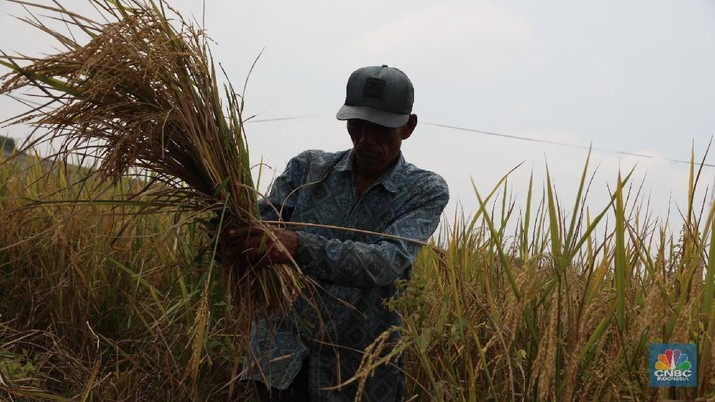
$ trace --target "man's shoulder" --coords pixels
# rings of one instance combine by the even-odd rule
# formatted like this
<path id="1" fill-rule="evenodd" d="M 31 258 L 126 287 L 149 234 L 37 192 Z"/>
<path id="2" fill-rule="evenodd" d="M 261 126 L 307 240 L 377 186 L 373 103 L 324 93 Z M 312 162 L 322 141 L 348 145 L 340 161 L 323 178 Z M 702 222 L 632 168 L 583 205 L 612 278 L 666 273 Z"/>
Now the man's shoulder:
<path id="1" fill-rule="evenodd" d="M 348 151 L 335 152 L 331 152 L 315 149 L 307 150 L 300 153 L 291 159 L 291 161 L 302 165 L 317 166 L 334 164 L 342 159 L 346 155 Z"/>
<path id="2" fill-rule="evenodd" d="M 409 162 L 404 162 L 399 170 L 395 173 L 399 176 L 395 178 L 403 185 L 424 190 L 443 192 L 448 194 L 449 190 L 445 179 L 441 175 L 429 170 L 421 168 Z"/>
<path id="3" fill-rule="evenodd" d="M 335 152 L 327 152 L 322 150 L 313 149 L 302 152 L 290 159 L 285 173 L 288 174 L 296 180 L 301 181 L 308 181 L 317 180 L 336 168 L 345 164 L 344 160 L 349 151 Z"/>

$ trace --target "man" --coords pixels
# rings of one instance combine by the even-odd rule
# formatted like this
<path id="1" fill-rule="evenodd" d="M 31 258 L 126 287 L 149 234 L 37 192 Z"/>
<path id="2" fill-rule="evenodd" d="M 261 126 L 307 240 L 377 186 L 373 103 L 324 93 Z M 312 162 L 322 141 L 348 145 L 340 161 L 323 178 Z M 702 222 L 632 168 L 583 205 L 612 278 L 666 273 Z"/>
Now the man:
<path id="1" fill-rule="evenodd" d="M 245 361 L 246 379 L 256 380 L 260 400 L 281 401 L 353 401 L 357 390 L 356 384 L 339 386 L 354 375 L 361 362 L 365 348 L 387 329 L 401 325 L 400 315 L 386 307 L 386 301 L 397 296 L 396 281 L 409 278 L 412 264 L 421 247 L 419 243 L 407 239 L 425 241 L 433 234 L 449 198 L 447 185 L 441 177 L 406 162 L 401 153 L 401 142 L 409 138 L 417 125 L 417 116 L 412 113 L 414 90 L 409 78 L 400 70 L 384 65 L 357 69 L 348 79 L 345 103 L 337 113 L 338 120 L 347 120 L 347 129 L 353 144 L 353 149 L 336 153 L 313 150 L 304 152 L 292 159 L 283 173 L 274 182 L 270 194 L 262 205 L 262 218 L 296 223 L 294 230 L 275 229 L 273 241 L 247 227 L 228 232 L 242 243 L 228 254 L 244 253 L 252 260 L 268 260 L 272 263 L 297 262 L 302 270 L 319 284 L 320 290 L 308 300 L 298 299 L 290 317 L 265 314 L 257 317 L 251 331 L 250 352 Z M 363 393 L 363 401 L 401 401 L 403 376 L 397 362 L 379 366 L 367 381 Z M 301 222 L 325 226 L 299 226 Z"/>

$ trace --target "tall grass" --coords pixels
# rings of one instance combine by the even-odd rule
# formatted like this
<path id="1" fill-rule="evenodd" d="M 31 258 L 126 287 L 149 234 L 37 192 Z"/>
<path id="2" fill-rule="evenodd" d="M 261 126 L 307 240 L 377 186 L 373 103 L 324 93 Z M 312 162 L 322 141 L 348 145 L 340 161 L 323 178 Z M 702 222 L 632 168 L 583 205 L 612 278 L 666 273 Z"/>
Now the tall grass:
<path id="1" fill-rule="evenodd" d="M 509 195 L 507 177 L 484 196 L 475 189 L 481 207 L 474 217 L 454 217 L 417 259 L 412 280 L 404 285 L 402 297 L 391 303 L 404 315 L 403 340 L 392 353 L 405 352 L 408 399 L 416 401 L 686 400 L 715 397 L 713 337 L 713 243 L 713 206 L 695 198 L 698 174 L 693 163 L 684 226 L 674 234 L 664 221 L 655 225 L 629 175 L 614 178 L 610 203 L 593 212 L 586 206 L 587 168 L 583 171 L 580 196 L 569 209 L 560 205 L 549 179 L 540 200 L 530 186 L 523 205 Z M 54 166 L 20 164 L 16 161 L 0 164 L 0 213 L 4 229 L 0 234 L 0 393 L 23 400 L 251 400 L 250 391 L 236 379 L 244 351 L 240 333 L 232 327 L 230 308 L 222 294 L 225 282 L 207 275 L 204 267 L 213 260 L 201 250 L 206 234 L 174 211 L 132 215 L 137 206 L 72 200 L 107 199 L 131 183 L 125 181 L 113 186 L 66 186 L 69 176 L 82 174 Z M 664 342 L 698 344 L 698 388 L 651 388 L 648 383 L 648 344 Z M 382 352 L 387 345 L 376 344 L 365 366 L 389 360 Z M 206 307 L 212 311 L 203 330 L 196 325 Z M 207 285 L 218 290 L 207 299 L 201 297 Z M 202 335 L 198 362 L 194 340 Z"/>
<path id="2" fill-rule="evenodd" d="M 311 281 L 295 266 L 283 264 L 267 268 L 242 258 L 224 258 L 218 247 L 232 247 L 222 232 L 227 227 L 246 225 L 265 229 L 266 236 L 276 236 L 259 218 L 257 201 L 243 129 L 242 100 L 230 84 L 221 85 L 204 32 L 187 21 L 164 0 L 89 0 L 98 15 L 95 19 L 67 9 L 58 1 L 49 5 L 18 0 L 10 0 L 26 7 L 29 14 L 25 21 L 60 44 L 58 53 L 36 57 L 0 52 L 0 64 L 10 70 L 0 78 L 0 94 L 26 91 L 42 104 L 10 119 L 9 123 L 28 122 L 48 133 L 33 137 L 32 144 L 59 144 L 54 161 L 79 160 L 82 166 L 91 168 L 68 180 L 61 176 L 60 198 L 34 205 L 66 219 L 46 222 L 58 236 L 70 235 L 83 226 L 74 224 L 74 214 L 81 205 L 83 214 L 103 216 L 91 209 L 112 205 L 111 215 L 125 215 L 118 221 L 96 221 L 68 247 L 83 246 L 71 260 L 64 256 L 58 260 L 73 267 L 82 283 L 75 287 L 75 280 L 54 284 L 74 292 L 98 283 L 110 284 L 120 279 L 133 282 L 132 292 L 148 292 L 148 299 L 140 302 L 116 296 L 100 303 L 110 311 L 118 304 L 129 303 L 147 328 L 157 329 L 156 320 L 184 327 L 188 365 L 179 364 L 184 373 L 165 377 L 198 392 L 196 385 L 203 381 L 202 364 L 207 357 L 213 317 L 222 317 L 228 332 L 247 336 L 255 314 L 266 309 L 288 312 L 297 297 L 310 295 Z M 167 290 L 142 276 L 146 271 L 163 282 L 170 278 L 175 280 Z M 115 229 L 118 236 L 133 238 L 118 251 L 119 240 L 103 235 Z M 237 336 L 219 346 L 232 350 L 235 344 L 245 342 L 246 336 Z M 143 255 L 144 244 L 170 242 Z M 144 311 L 147 301 L 157 305 L 160 311 Z M 168 214 L 159 219 L 141 215 L 160 212 Z M 94 250 L 105 250 L 105 254 L 83 257 Z M 94 268 L 88 275 L 83 272 L 84 263 Z M 118 278 L 106 277 L 106 270 L 117 273 Z M 110 191 L 105 181 L 121 186 Z M 234 360 L 231 372 L 236 377 L 238 365 Z M 31 242 L 23 238 L 14 241 L 22 245 Z M 97 236 L 104 243 L 94 244 Z M 54 208 L 64 207 L 58 215 Z M 168 278 L 163 271 L 174 272 Z M 54 275 L 64 282 L 64 275 Z"/>
<path id="3" fill-rule="evenodd" d="M 666 222 L 655 223 L 640 195 L 639 188 L 629 183 L 630 175 L 616 178 L 609 205 L 592 213 L 586 202 L 588 176 L 585 168 L 574 205 L 568 209 L 558 203 L 552 181 L 547 178 L 544 200 L 532 205 L 533 190 L 530 186 L 524 207 L 509 198 L 505 179 L 484 199 L 477 193 L 480 210 L 473 218 L 461 219 L 442 231 L 436 243 L 445 245 L 444 251 L 422 253 L 414 278 L 402 298 L 393 303 L 404 313 L 406 335 L 399 349 L 407 351 L 411 390 L 407 395 L 420 395 L 414 400 L 433 401 L 529 400 L 534 401 L 636 400 L 643 401 L 674 399 L 715 398 L 715 355 L 712 350 L 714 281 L 713 206 L 694 198 L 699 177 L 693 161 L 689 183 L 688 203 L 679 235 L 674 237 Z M 648 350 L 649 343 L 695 343 L 698 347 L 698 388 L 650 388 Z M 516 227 L 515 233 L 507 239 L 505 228 Z M 501 199 L 493 199 L 501 188 Z"/>
<path id="4" fill-rule="evenodd" d="M 0 394 L 21 399 L 92 400 L 209 400 L 228 395 L 246 400 L 245 389 L 230 380 L 236 375 L 241 359 L 243 341 L 224 297 L 227 285 L 220 277 L 208 275 L 206 269 L 214 260 L 205 251 L 206 233 L 193 221 L 182 222 L 182 214 L 170 211 L 149 215 L 140 212 L 142 205 L 100 201 L 126 192 L 133 183 L 75 186 L 68 185 L 68 176 L 82 176 L 87 174 L 40 163 L 38 158 L 17 158 L 0 164 L 0 216 L 4 228 L 0 232 L 0 376 Z M 213 289 L 208 300 L 209 315 L 206 324 L 202 320 L 202 310 L 207 308 L 203 290 L 208 287 Z M 195 341 L 201 335 L 199 362 L 195 360 Z"/>
<path id="5" fill-rule="evenodd" d="M 71 52 L 31 70 L 21 62 L 40 62 L 4 56 L 5 64 L 18 73 L 5 89 L 37 84 L 54 100 L 67 101 L 63 116 L 41 114 L 39 123 L 74 129 L 61 151 L 101 150 L 84 156 L 99 156 L 109 183 L 87 170 L 20 157 L 0 163 L 0 396 L 22 400 L 250 400 L 250 390 L 237 380 L 247 333 L 236 318 L 246 311 L 233 299 L 232 286 L 214 271 L 211 242 L 200 217 L 229 209 L 233 218 L 254 214 L 252 201 L 227 207 L 232 202 L 253 197 L 246 155 L 219 158 L 202 146 L 235 150 L 242 137 L 239 99 L 228 89 L 230 115 L 223 118 L 213 68 L 201 56 L 189 75 L 166 74 L 179 89 L 178 94 L 155 96 L 156 87 L 128 76 L 105 74 L 92 63 L 74 71 L 73 80 L 58 79 L 51 69 L 68 60 L 92 61 L 71 36 L 56 36 Z M 474 186 L 478 212 L 472 217 L 454 216 L 416 261 L 413 280 L 404 284 L 403 297 L 391 302 L 404 316 L 403 339 L 391 353 L 405 352 L 408 399 L 415 401 L 533 401 L 689 399 L 715 397 L 714 341 L 715 331 L 715 209 L 704 200 L 697 200 L 700 172 L 693 157 L 682 228 L 672 228 L 651 214 L 630 172 L 613 179 L 608 206 L 589 207 L 589 160 L 585 164 L 573 205 L 562 205 L 549 174 L 541 194 L 530 185 L 523 204 L 509 195 L 508 175 L 486 194 Z M 698 388 L 663 389 L 648 386 L 648 344 L 662 342 L 691 342 L 698 345 Z M 112 7 L 121 21 L 158 15 L 156 30 L 141 33 L 121 24 L 115 26 L 123 39 L 137 34 L 145 43 L 185 46 L 157 6 L 149 10 Z M 59 4 L 46 10 L 60 13 L 99 43 L 113 30 L 63 9 Z M 93 109 L 104 100 L 86 78 L 96 73 L 111 88 L 130 88 L 127 97 L 105 109 Z M 356 381 L 364 379 L 372 365 L 390 360 L 385 337 L 374 344 Z M 190 123 L 172 121 L 176 110 L 213 112 Z M 166 106 L 161 122 L 143 113 L 156 106 Z M 131 138 L 111 137 L 116 126 L 130 127 Z M 192 35 L 195 54 L 206 56 L 200 37 Z M 219 128 L 215 143 L 202 136 L 207 127 Z M 109 54 L 127 60 L 126 45 Z M 125 176 L 128 171 L 154 170 L 152 175 Z M 169 138 L 165 127 L 177 129 L 182 135 Z M 151 32 L 169 32 L 170 36 L 142 37 Z M 117 118 L 136 117 L 122 122 L 109 115 L 120 110 Z M 183 57 L 182 51 L 158 53 Z M 90 100 L 79 107 L 71 99 Z M 279 289 L 272 297 L 286 296 Z M 147 189 L 148 181 L 160 186 Z"/>

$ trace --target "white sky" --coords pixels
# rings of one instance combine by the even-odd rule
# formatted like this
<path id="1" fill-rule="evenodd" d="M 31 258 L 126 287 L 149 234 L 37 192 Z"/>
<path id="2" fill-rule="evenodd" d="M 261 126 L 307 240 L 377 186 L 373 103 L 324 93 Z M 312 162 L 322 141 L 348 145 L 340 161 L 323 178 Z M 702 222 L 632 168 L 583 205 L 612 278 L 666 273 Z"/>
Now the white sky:
<path id="1" fill-rule="evenodd" d="M 279 174 L 290 157 L 305 149 L 344 150 L 351 145 L 343 123 L 333 118 L 344 98 L 345 83 L 352 70 L 365 65 L 389 64 L 407 72 L 415 86 L 415 110 L 421 123 L 402 147 L 406 160 L 444 175 L 451 188 L 452 201 L 446 212 L 452 216 L 459 201 L 469 214 L 477 205 L 471 181 L 486 195 L 504 174 L 523 161 L 509 181 L 519 206 L 525 202 L 527 181 L 531 173 L 540 192 L 546 177 L 547 164 L 564 207 L 570 209 L 587 153 L 584 149 L 517 140 L 431 126 L 427 122 L 594 148 L 591 171 L 597 167 L 589 202 L 595 210 L 606 205 L 609 185 L 613 189 L 620 168 L 624 173 L 636 165 L 636 184 L 642 181 L 655 215 L 665 220 L 668 208 L 684 207 L 687 199 L 688 166 L 666 160 L 690 160 L 691 149 L 700 160 L 715 130 L 715 2 L 708 0 L 491 1 L 369 0 L 354 2 L 327 0 L 277 1 L 230 1 L 206 0 L 204 23 L 215 44 L 212 48 L 215 61 L 221 63 L 235 87 L 241 87 L 255 58 L 263 52 L 249 80 L 246 96 L 246 115 L 259 114 L 257 120 L 310 115 L 302 119 L 246 124 L 252 157 L 257 163 L 261 158 Z M 10 18 L 25 12 L 6 0 L 0 0 L 0 49 L 11 52 L 51 52 L 50 40 Z M 201 0 L 173 0 L 182 13 L 202 19 Z M 0 121 L 24 109 L 7 97 L 0 97 Z M 712 187 L 715 168 L 705 167 L 700 188 Z M 85 0 L 62 0 L 62 4 L 73 10 L 88 9 Z M 26 128 L 0 128 L 0 135 L 24 137 Z M 652 159 L 628 156 L 602 150 L 652 155 Z M 677 212 L 671 211 L 671 223 L 677 222 Z M 712 153 L 705 162 L 715 164 Z"/>

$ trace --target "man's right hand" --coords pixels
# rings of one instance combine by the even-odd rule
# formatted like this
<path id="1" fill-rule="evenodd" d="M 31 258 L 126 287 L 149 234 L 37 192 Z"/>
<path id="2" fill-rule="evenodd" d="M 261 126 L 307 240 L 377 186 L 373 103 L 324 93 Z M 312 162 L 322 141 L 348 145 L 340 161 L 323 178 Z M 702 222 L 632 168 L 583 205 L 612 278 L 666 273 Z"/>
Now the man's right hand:
<path id="1" fill-rule="evenodd" d="M 221 247 L 224 258 L 234 259 L 244 257 L 255 266 L 264 266 L 270 264 L 292 263 L 296 255 L 298 247 L 298 234 L 294 231 L 273 226 L 257 225 L 246 225 L 227 229 L 224 233 L 228 241 Z"/>

